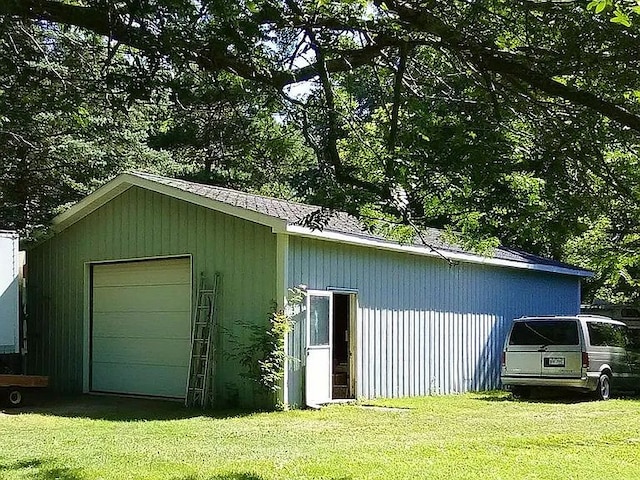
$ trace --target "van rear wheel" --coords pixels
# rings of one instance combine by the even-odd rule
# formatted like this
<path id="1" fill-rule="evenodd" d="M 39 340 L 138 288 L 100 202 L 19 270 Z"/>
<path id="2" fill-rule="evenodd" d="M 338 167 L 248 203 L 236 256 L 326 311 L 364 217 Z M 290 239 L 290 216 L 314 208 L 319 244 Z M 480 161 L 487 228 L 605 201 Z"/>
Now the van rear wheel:
<path id="1" fill-rule="evenodd" d="M 521 386 L 515 386 L 511 388 L 512 395 L 514 399 L 519 399 L 526 400 L 530 398 L 531 396 L 531 392 L 530 388 Z"/>
<path id="2" fill-rule="evenodd" d="M 596 390 L 595 389 L 594 395 L 597 400 L 601 400 L 605 401 L 610 399 L 611 391 L 611 381 L 609 375 L 605 374 L 601 374 L 598 382 Z"/>

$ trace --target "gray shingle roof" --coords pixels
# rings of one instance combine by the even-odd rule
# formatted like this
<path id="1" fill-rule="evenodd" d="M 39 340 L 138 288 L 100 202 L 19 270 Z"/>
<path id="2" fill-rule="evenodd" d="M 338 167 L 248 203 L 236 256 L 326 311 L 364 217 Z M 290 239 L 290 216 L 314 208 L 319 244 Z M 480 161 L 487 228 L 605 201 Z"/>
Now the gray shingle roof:
<path id="1" fill-rule="evenodd" d="M 129 174 L 200 196 L 285 221 L 290 225 L 306 225 L 305 221 L 322 211 L 323 207 L 294 202 L 207 185 L 140 172 L 133 172 Z M 326 217 L 322 230 L 355 236 L 362 238 L 391 243 L 398 243 L 385 237 L 374 234 L 367 230 L 359 220 L 348 213 L 337 211 L 331 211 Z M 589 275 L 588 271 L 568 264 L 527 253 L 521 250 L 504 247 L 499 247 L 493 251 L 491 258 L 533 265 L 541 265 L 571 270 Z M 446 252 L 479 256 L 462 248 L 457 245 L 446 242 L 443 237 L 443 232 L 432 228 L 428 228 L 423 231 L 422 236 L 424 240 L 416 238 L 413 245 L 430 247 L 440 250 L 446 257 Z"/>

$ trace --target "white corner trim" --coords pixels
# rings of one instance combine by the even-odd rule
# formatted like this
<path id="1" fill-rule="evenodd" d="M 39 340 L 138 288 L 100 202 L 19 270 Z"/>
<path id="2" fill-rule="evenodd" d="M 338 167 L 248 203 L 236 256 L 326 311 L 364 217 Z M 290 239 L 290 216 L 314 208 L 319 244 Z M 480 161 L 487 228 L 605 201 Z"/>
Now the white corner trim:
<path id="1" fill-rule="evenodd" d="M 276 268 L 276 309 L 284 311 L 286 307 L 289 283 L 288 275 L 289 269 L 289 235 L 282 233 L 276 233 L 276 240 L 277 250 L 276 259 L 277 263 Z M 289 370 L 290 366 L 289 353 L 289 336 L 293 334 L 290 331 L 285 338 L 284 347 L 284 369 L 281 387 L 278 393 L 278 401 L 284 405 L 289 405 Z"/>
<path id="2" fill-rule="evenodd" d="M 276 272 L 277 283 L 276 288 L 277 303 L 277 309 L 284 309 L 286 306 L 289 283 L 288 279 L 289 259 L 289 235 L 281 233 L 276 234 L 277 261 Z"/>
<path id="3" fill-rule="evenodd" d="M 365 246 L 384 250 L 402 252 L 437 258 L 446 258 L 453 261 L 511 268 L 546 272 L 584 277 L 592 277 L 593 273 L 582 270 L 542 264 L 533 264 L 511 260 L 500 259 L 467 253 L 451 252 L 444 250 L 414 245 L 404 245 L 388 241 L 379 240 L 336 232 L 315 230 L 306 227 L 295 225 L 287 225 L 287 233 L 292 235 L 336 242 L 353 245 Z"/>
<path id="4" fill-rule="evenodd" d="M 189 192 L 167 185 L 134 175 L 125 173 L 118 176 L 53 219 L 54 229 L 58 233 L 93 212 L 117 196 L 133 186 L 135 186 L 194 204 L 272 228 L 273 233 L 285 231 L 286 224 L 284 220 L 264 214 L 225 203 Z"/>

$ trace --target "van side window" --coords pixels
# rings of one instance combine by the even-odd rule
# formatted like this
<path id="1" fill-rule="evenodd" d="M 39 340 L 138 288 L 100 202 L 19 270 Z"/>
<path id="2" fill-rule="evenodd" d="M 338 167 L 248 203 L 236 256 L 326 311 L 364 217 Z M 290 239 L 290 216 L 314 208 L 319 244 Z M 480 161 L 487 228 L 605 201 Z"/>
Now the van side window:
<path id="1" fill-rule="evenodd" d="M 539 321 L 522 321 L 514 322 L 509 342 L 510 345 L 579 345 L 579 339 L 577 325 L 576 321 L 549 320 Z"/>
<path id="2" fill-rule="evenodd" d="M 624 326 L 616 325 L 600 322 L 587 322 L 587 324 L 591 346 L 601 346 L 626 347 L 626 336 Z"/>
<path id="3" fill-rule="evenodd" d="M 627 346 L 630 350 L 635 351 L 640 351 L 640 329 L 629 329 L 627 332 L 628 342 Z"/>

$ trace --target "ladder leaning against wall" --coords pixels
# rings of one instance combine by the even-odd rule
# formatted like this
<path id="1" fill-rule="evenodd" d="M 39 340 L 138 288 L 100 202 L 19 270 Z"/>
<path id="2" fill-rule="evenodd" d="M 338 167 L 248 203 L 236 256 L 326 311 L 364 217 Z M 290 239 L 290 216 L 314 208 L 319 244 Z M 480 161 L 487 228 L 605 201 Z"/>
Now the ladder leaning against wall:
<path id="1" fill-rule="evenodd" d="M 220 274 L 216 272 L 210 289 L 203 271 L 200 278 L 197 300 L 192 326 L 191 351 L 188 378 L 185 400 L 185 406 L 190 407 L 198 406 L 202 408 L 208 407 L 212 404 L 213 394 L 213 374 L 215 367 L 215 348 L 216 316 L 218 305 L 218 294 L 220 286 Z"/>

